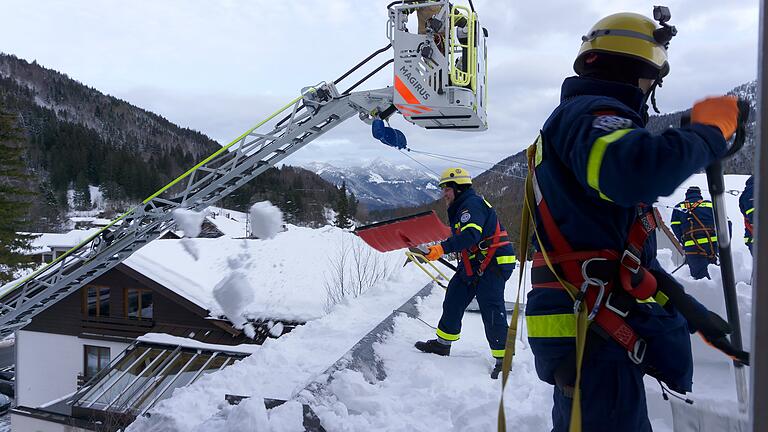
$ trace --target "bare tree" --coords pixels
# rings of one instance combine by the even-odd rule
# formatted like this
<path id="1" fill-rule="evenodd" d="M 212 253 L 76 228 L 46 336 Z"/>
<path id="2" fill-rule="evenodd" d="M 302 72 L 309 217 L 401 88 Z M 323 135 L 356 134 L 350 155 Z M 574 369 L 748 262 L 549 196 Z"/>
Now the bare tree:
<path id="1" fill-rule="evenodd" d="M 324 273 L 324 286 L 327 293 L 325 307 L 326 311 L 330 311 L 334 306 L 349 297 L 356 298 L 391 275 L 392 269 L 385 258 L 356 238 L 350 239 L 347 235 L 343 235 L 334 254 L 329 257 L 329 270 Z"/>

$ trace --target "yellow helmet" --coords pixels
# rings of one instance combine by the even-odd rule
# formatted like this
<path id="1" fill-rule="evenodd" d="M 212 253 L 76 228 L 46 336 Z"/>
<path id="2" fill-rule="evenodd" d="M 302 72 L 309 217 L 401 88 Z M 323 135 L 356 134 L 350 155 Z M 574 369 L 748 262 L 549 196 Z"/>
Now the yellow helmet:
<path id="1" fill-rule="evenodd" d="M 471 185 L 472 181 L 469 172 L 462 168 L 457 167 L 446 169 L 442 174 L 439 184 L 441 187 L 445 184 L 450 182 L 454 182 L 458 185 Z"/>
<path id="2" fill-rule="evenodd" d="M 676 34 L 676 29 L 662 21 L 662 27 L 658 27 L 654 21 L 642 15 L 634 13 L 617 13 L 606 17 L 600 20 L 592 27 L 587 35 L 582 37 L 582 43 L 577 57 L 574 63 L 574 69 L 577 74 L 582 75 L 590 53 L 604 53 L 636 59 L 641 61 L 655 70 L 658 78 L 666 76 L 669 71 L 669 65 L 667 59 L 667 47 L 670 39 Z"/>

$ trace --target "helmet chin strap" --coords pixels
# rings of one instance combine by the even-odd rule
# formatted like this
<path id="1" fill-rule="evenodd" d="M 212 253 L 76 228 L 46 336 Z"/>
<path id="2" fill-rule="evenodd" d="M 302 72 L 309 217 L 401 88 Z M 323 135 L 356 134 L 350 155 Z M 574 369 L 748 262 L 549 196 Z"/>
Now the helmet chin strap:
<path id="1" fill-rule="evenodd" d="M 662 87 L 662 77 L 657 77 L 649 89 L 645 96 L 645 103 L 647 104 L 649 97 L 651 102 L 651 105 L 655 113 L 660 114 L 660 111 L 657 106 L 656 101 L 656 91 L 657 87 Z"/>

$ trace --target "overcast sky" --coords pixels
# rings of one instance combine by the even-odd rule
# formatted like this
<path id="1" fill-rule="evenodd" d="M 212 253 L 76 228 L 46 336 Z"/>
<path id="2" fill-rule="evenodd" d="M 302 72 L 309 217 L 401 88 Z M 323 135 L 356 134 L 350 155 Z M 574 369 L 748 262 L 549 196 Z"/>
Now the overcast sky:
<path id="1" fill-rule="evenodd" d="M 331 81 L 371 52 L 386 45 L 386 5 L 392 0 L 324 0 L 278 1 L 80 0 L 0 0 L 0 50 L 64 73 L 85 84 L 166 117 L 177 124 L 198 130 L 225 144 L 298 95 L 301 88 L 323 81 Z M 556 0 L 530 1 L 473 0 L 483 26 L 489 30 L 489 130 L 482 133 L 425 131 L 398 118 L 392 123 L 404 131 L 414 149 L 491 162 L 499 161 L 527 146 L 558 101 L 561 81 L 572 73 L 572 63 L 582 36 L 601 16 L 627 10 L 651 16 L 652 2 L 621 0 Z M 684 109 L 703 96 L 720 94 L 757 77 L 758 0 L 677 0 L 668 2 L 678 34 L 669 50 L 671 73 L 657 93 L 658 106 L 664 113 Z M 287 159 L 290 165 L 316 161 L 353 164 L 377 157 L 414 164 L 395 151 L 372 139 L 367 125 L 353 118 Z M 368 89 L 392 85 L 390 67 L 370 81 Z M 417 156 L 418 160 L 439 171 L 449 162 Z"/>

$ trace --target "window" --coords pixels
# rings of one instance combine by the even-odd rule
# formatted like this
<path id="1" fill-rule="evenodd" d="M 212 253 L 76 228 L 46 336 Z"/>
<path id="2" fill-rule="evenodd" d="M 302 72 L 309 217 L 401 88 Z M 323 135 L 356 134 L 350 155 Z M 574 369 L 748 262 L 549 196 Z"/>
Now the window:
<path id="1" fill-rule="evenodd" d="M 104 347 L 84 345 L 84 376 L 86 381 L 94 377 L 99 371 L 108 366 L 110 359 L 110 347 Z"/>
<path id="2" fill-rule="evenodd" d="M 94 318 L 110 316 L 110 288 L 106 287 L 87 286 L 84 291 L 83 310 L 85 316 Z"/>
<path id="3" fill-rule="evenodd" d="M 150 290 L 140 289 L 126 289 L 126 317 L 136 319 L 153 319 L 153 304 L 152 293 Z"/>

